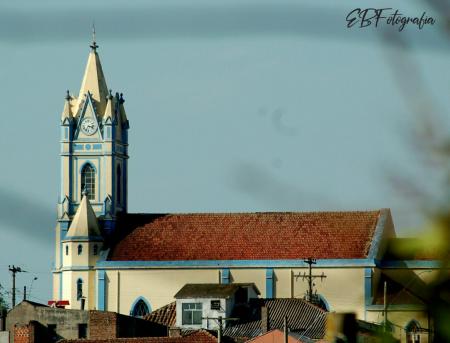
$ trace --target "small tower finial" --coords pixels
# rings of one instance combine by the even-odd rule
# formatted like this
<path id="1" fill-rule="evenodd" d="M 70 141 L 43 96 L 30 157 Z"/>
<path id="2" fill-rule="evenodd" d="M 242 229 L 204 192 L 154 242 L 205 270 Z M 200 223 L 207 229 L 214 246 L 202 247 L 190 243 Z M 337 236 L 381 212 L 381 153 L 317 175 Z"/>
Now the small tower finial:
<path id="1" fill-rule="evenodd" d="M 98 47 L 99 47 L 96 42 L 96 34 L 95 27 L 95 23 L 93 20 L 92 29 L 92 44 L 90 45 L 91 49 L 95 52 Z"/>
<path id="2" fill-rule="evenodd" d="M 69 90 L 67 90 L 65 99 L 68 101 L 72 100 L 71 99 L 70 93 Z"/>
<path id="3" fill-rule="evenodd" d="M 88 192 L 86 188 L 84 188 L 82 192 L 82 194 L 84 197 L 88 195 Z"/>

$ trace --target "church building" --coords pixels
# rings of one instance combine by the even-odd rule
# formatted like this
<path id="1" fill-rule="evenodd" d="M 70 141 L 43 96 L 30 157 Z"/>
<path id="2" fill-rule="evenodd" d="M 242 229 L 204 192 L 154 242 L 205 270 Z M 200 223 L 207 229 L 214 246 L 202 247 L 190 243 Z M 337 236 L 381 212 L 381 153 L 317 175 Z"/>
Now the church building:
<path id="1" fill-rule="evenodd" d="M 402 284 L 415 277 L 421 283 L 421 271 L 435 268 L 435 261 L 411 261 L 406 271 L 405 264 L 398 261 L 386 261 L 385 255 L 390 239 L 395 237 L 394 225 L 389 208 L 366 211 L 327 212 L 204 213 L 166 214 L 134 214 L 128 212 L 128 134 L 130 127 L 125 110 L 123 93 L 109 91 L 98 53 L 98 46 L 94 40 L 91 47 L 80 90 L 77 96 L 67 92 L 60 122 L 61 134 L 60 144 L 61 178 L 56 229 L 55 266 L 53 273 L 53 301 L 68 300 L 68 308 L 105 310 L 130 315 L 142 316 L 175 300 L 174 296 L 185 284 L 214 283 L 254 283 L 264 298 L 303 298 L 307 290 L 308 257 L 315 259 L 312 270 L 315 280 L 315 295 L 324 309 L 339 312 L 354 312 L 359 319 L 377 322 L 382 321 L 379 292 L 383 280 L 388 280 L 392 290 L 404 291 Z M 428 324 L 423 302 L 411 293 L 407 305 L 396 303 L 391 309 L 398 312 L 396 326 L 405 328 L 410 322 L 424 329 Z M 397 279 L 404 274 L 405 280 Z"/>

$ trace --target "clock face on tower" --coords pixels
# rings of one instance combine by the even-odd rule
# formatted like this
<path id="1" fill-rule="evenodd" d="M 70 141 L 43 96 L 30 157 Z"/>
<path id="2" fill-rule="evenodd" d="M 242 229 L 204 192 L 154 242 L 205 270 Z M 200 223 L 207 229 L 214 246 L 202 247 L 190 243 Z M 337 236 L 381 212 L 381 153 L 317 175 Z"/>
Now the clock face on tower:
<path id="1" fill-rule="evenodd" d="M 91 118 L 85 118 L 81 123 L 81 130 L 87 135 L 91 135 L 95 133 L 97 129 L 97 125 L 95 121 Z"/>

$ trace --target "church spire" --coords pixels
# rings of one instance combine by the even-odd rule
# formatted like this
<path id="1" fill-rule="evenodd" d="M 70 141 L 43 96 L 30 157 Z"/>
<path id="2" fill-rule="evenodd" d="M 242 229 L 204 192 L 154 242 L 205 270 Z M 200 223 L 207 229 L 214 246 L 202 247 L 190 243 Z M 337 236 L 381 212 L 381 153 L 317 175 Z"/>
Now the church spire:
<path id="1" fill-rule="evenodd" d="M 109 90 L 109 94 L 107 98 L 107 104 L 105 112 L 103 117 L 104 121 L 107 121 L 109 119 L 111 123 L 113 123 L 115 118 L 115 110 L 116 112 L 115 100 L 111 93 L 111 90 Z"/>
<path id="2" fill-rule="evenodd" d="M 108 94 L 108 90 L 99 57 L 97 52 L 98 46 L 95 40 L 95 26 L 93 32 L 93 41 L 91 45 L 90 44 L 91 49 L 83 78 L 79 96 L 79 102 L 83 101 L 84 97 L 89 92 L 96 103 L 97 113 L 99 115 L 103 114 L 106 106 L 106 98 Z"/>
<path id="3" fill-rule="evenodd" d="M 61 121 L 64 122 L 66 118 L 70 120 L 72 119 L 72 115 L 71 104 L 72 98 L 70 95 L 69 90 L 67 90 L 67 93 L 65 99 L 66 100 L 64 106 L 63 111 L 61 117 Z"/>
<path id="4" fill-rule="evenodd" d="M 72 237 L 97 237 L 101 236 L 100 230 L 98 224 L 97 218 L 88 198 L 87 194 L 84 190 L 82 199 L 80 204 L 70 226 L 67 235 L 68 240 Z"/>

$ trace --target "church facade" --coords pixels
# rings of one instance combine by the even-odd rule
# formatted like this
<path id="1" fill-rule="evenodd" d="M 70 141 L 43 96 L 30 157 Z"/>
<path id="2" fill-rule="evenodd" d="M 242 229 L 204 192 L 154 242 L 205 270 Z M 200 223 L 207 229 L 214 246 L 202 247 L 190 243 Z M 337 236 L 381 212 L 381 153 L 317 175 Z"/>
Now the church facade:
<path id="1" fill-rule="evenodd" d="M 55 263 L 53 274 L 53 300 L 69 300 L 69 309 L 96 309 L 141 316 L 174 301 L 174 295 L 187 283 L 254 283 L 265 298 L 286 298 L 303 297 L 308 289 L 307 277 L 308 265 L 305 259 L 314 258 L 315 289 L 323 307 L 330 311 L 357 313 L 357 318 L 380 322 L 382 310 L 379 302 L 379 284 L 388 278 L 393 286 L 402 282 L 394 279 L 401 274 L 396 269 L 405 269 L 403 264 L 387 263 L 384 259 L 389 240 L 395 237 L 393 221 L 389 209 L 379 209 L 370 211 L 324 212 L 218 213 L 160 214 L 132 214 L 128 212 L 128 122 L 122 94 L 110 91 L 107 86 L 97 50 L 97 44 L 93 41 L 78 97 L 67 92 L 61 120 L 61 179 L 56 230 Z M 423 304 L 417 299 L 405 307 L 395 304 L 399 320 L 396 325 L 405 327 L 413 320 L 421 328 L 429 326 Z M 405 278 L 418 277 L 424 269 L 433 269 L 433 261 L 417 261 L 409 265 Z M 394 270 L 394 273 L 384 273 L 385 268 Z"/>

